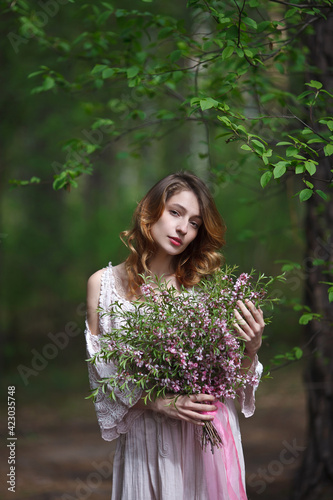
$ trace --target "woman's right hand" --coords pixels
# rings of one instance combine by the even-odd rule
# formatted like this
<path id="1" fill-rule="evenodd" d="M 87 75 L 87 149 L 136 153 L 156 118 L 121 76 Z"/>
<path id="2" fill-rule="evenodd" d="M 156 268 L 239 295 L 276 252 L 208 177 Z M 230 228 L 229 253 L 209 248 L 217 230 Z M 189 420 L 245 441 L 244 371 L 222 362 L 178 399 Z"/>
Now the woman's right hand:
<path id="1" fill-rule="evenodd" d="M 153 401 L 148 405 L 150 409 L 165 415 L 169 417 L 199 425 L 204 425 L 205 422 L 214 420 L 214 415 L 203 414 L 202 412 L 212 412 L 218 410 L 214 403 L 217 399 L 213 396 L 205 394 L 192 395 L 188 396 L 182 395 L 177 397 L 171 394 L 164 397 L 160 397 Z"/>

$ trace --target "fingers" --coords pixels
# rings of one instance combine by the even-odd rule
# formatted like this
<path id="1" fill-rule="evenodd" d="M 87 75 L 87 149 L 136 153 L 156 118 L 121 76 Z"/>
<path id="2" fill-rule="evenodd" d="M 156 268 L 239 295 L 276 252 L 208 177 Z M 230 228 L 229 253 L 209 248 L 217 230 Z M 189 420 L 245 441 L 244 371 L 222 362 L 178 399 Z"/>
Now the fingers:
<path id="1" fill-rule="evenodd" d="M 237 301 L 237 305 L 238 305 L 241 311 L 243 317 L 245 321 L 244 328 L 248 325 L 252 328 L 256 325 L 256 320 L 254 316 L 254 312 L 253 308 L 250 308 L 250 303 L 247 303 L 245 307 L 245 304 L 241 301 Z"/>
<path id="2" fill-rule="evenodd" d="M 234 312 L 236 321 L 234 325 L 240 337 L 242 337 L 246 342 L 246 351 L 253 355 L 259 350 L 262 342 L 262 335 L 265 324 L 263 317 L 263 313 L 260 308 L 256 308 L 254 304 L 250 301 L 246 299 L 245 304 L 241 301 L 237 301 L 237 304 L 240 310 L 234 309 Z"/>
<path id="3" fill-rule="evenodd" d="M 189 396 L 190 400 L 199 403 L 201 403 L 205 401 L 210 402 L 208 401 L 212 402 L 216 401 L 216 399 L 213 395 L 203 394 L 197 394 Z"/>
<path id="4" fill-rule="evenodd" d="M 173 397 L 172 399 L 163 399 L 162 408 L 160 405 L 160 411 L 161 411 L 170 417 L 189 422 L 198 425 L 203 425 L 205 422 L 214 420 L 214 415 L 200 413 L 203 412 L 213 412 L 217 410 L 217 407 L 213 404 L 207 404 L 205 401 L 212 403 L 216 400 L 213 396 L 202 394 L 186 396 L 180 396 L 177 398 Z"/>
<path id="5" fill-rule="evenodd" d="M 263 317 L 263 313 L 261 309 L 257 309 L 251 301 L 247 300 L 245 305 L 242 301 L 237 301 L 237 304 L 242 314 L 238 310 L 234 309 L 235 316 L 238 322 L 238 326 L 240 326 L 245 332 L 251 336 L 251 329 L 254 334 L 259 332 L 265 325 Z"/>
<path id="6" fill-rule="evenodd" d="M 237 330 L 240 334 L 245 340 L 249 340 L 252 338 L 253 334 L 249 326 L 245 320 L 237 310 L 234 310 L 235 317 L 237 321 L 237 322 L 233 323 Z"/>
<path id="7" fill-rule="evenodd" d="M 218 410 L 214 403 L 216 400 L 214 396 L 203 394 L 199 394 L 197 395 L 192 395 L 183 399 L 180 406 L 189 411 L 197 413 L 201 418 L 202 414 L 199 412 L 212 412 Z"/>
<path id="8" fill-rule="evenodd" d="M 249 309 L 252 316 L 261 327 L 264 327 L 265 325 L 264 321 L 263 312 L 260 308 L 256 308 L 252 301 L 248 300 L 245 300 L 245 305 L 241 301 L 241 305 L 246 309 L 246 307 Z"/>

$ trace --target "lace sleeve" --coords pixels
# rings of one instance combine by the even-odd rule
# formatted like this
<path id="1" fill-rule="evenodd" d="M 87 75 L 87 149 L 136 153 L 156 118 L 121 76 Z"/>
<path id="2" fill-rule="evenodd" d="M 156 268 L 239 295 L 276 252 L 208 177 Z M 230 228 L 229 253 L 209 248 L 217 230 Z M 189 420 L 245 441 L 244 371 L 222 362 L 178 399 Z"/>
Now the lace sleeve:
<path id="1" fill-rule="evenodd" d="M 255 410 L 255 393 L 262 375 L 263 368 L 262 364 L 258 361 L 258 356 L 256 355 L 249 369 L 254 375 L 258 381 L 254 385 L 250 385 L 250 384 L 238 391 L 239 402 L 241 407 L 241 410 L 245 417 L 249 417 L 253 415 Z"/>
<path id="2" fill-rule="evenodd" d="M 94 403 L 98 421 L 101 431 L 102 438 L 108 441 L 114 440 L 121 434 L 127 433 L 136 418 L 142 414 L 144 410 L 135 410 L 131 408 L 140 398 L 142 393 L 140 389 L 136 388 L 132 391 L 117 390 L 116 395 L 116 400 L 110 398 L 110 390 L 104 393 L 100 389 Z M 115 373 L 116 367 L 113 362 L 97 361 L 94 365 L 88 361 L 88 369 L 90 385 L 92 390 L 96 389 L 99 385 L 98 381 Z M 109 310 L 113 300 L 114 282 L 112 275 L 112 268 L 109 266 L 103 274 L 101 282 L 101 288 L 99 305 L 105 311 Z M 100 337 L 92 334 L 86 320 L 86 328 L 85 333 L 88 358 L 91 358 L 94 354 L 100 350 Z M 110 321 L 110 315 L 100 315 L 99 320 L 99 325 L 101 334 L 109 331 Z"/>

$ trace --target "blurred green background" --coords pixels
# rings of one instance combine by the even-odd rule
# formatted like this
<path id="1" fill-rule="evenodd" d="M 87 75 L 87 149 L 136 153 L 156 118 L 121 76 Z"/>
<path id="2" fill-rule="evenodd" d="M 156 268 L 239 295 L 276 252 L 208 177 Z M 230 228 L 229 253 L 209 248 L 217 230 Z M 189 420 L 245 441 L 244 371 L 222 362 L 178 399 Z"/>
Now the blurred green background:
<path id="1" fill-rule="evenodd" d="M 151 186 L 165 175 L 185 168 L 207 179 L 207 166 L 200 144 L 205 132 L 198 126 L 189 125 L 168 134 L 150 147 L 145 146 L 133 156 L 128 153 L 129 145 L 126 137 L 111 143 L 94 157 L 93 175 L 81 178 L 78 189 L 54 191 L 52 187 L 52 164 L 64 161 L 63 143 L 71 137 L 82 137 L 91 123 L 91 101 L 100 100 L 101 96 L 50 92 L 39 94 L 30 93 L 37 83 L 27 76 L 46 62 L 52 68 L 52 53 L 37 45 L 32 38 L 22 45 L 16 54 L 6 37 L 9 31 L 17 32 L 16 18 L 7 12 L 1 18 L 1 61 L 3 90 L 0 95 L 1 117 L 1 217 L 0 224 L 1 306 L 0 329 L 1 341 L 2 393 L 9 384 L 17 387 L 18 431 L 33 442 L 39 431 L 43 433 L 43 414 L 65 421 L 91 423 L 93 418 L 92 403 L 84 400 L 89 390 L 85 363 L 84 316 L 87 277 L 110 262 L 118 265 L 128 254 L 118 234 L 130 226 L 132 214 L 136 204 Z M 227 244 L 224 250 L 227 264 L 238 264 L 240 271 L 250 271 L 252 267 L 267 274 L 279 274 L 281 266 L 277 260 L 302 261 L 304 244 L 301 228 L 303 213 L 299 201 L 286 195 L 290 186 L 271 184 L 264 190 L 260 187 L 258 169 L 243 161 L 245 153 L 236 145 L 226 147 L 223 138 L 216 141 L 215 156 L 224 169 L 223 182 L 209 182 L 218 207 L 227 225 Z M 275 310 L 272 324 L 268 326 L 261 358 L 266 361 L 275 354 L 300 344 L 300 329 L 297 316 L 282 305 Z M 62 36 L 80 32 L 75 6 L 68 5 L 50 19 L 48 29 Z M 303 277 L 296 274 L 276 290 L 276 295 L 299 300 L 302 295 Z M 49 334 L 55 336 L 64 331 L 69 322 L 75 323 L 76 333 L 64 348 L 55 346 Z M 43 180 L 37 185 L 13 188 L 9 183 L 10 179 L 30 179 L 35 174 Z M 36 417 L 40 427 L 26 427 L 26 418 L 29 423 Z M 105 100 L 120 94 L 116 87 L 113 95 L 105 94 Z M 59 498 L 50 496 L 44 497 L 35 495 L 30 498 Z M 74 74 L 79 68 L 67 66 Z M 35 408 L 35 417 L 31 416 L 31 408 Z M 34 493 L 27 491 L 25 499 Z"/>

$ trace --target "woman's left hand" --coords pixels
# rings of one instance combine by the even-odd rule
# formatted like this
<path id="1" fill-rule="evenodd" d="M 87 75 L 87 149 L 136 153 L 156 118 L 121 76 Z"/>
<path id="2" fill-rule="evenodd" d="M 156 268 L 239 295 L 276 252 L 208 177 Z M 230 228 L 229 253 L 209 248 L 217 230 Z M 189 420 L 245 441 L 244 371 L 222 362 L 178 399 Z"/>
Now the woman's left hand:
<path id="1" fill-rule="evenodd" d="M 245 303 L 239 300 L 237 304 L 240 310 L 234 310 L 236 319 L 235 326 L 239 334 L 246 342 L 246 347 L 245 349 L 248 355 L 252 357 L 256 354 L 260 347 L 262 342 L 262 336 L 265 325 L 263 317 L 263 312 L 259 307 L 258 310 L 250 300 L 246 300 Z"/>

